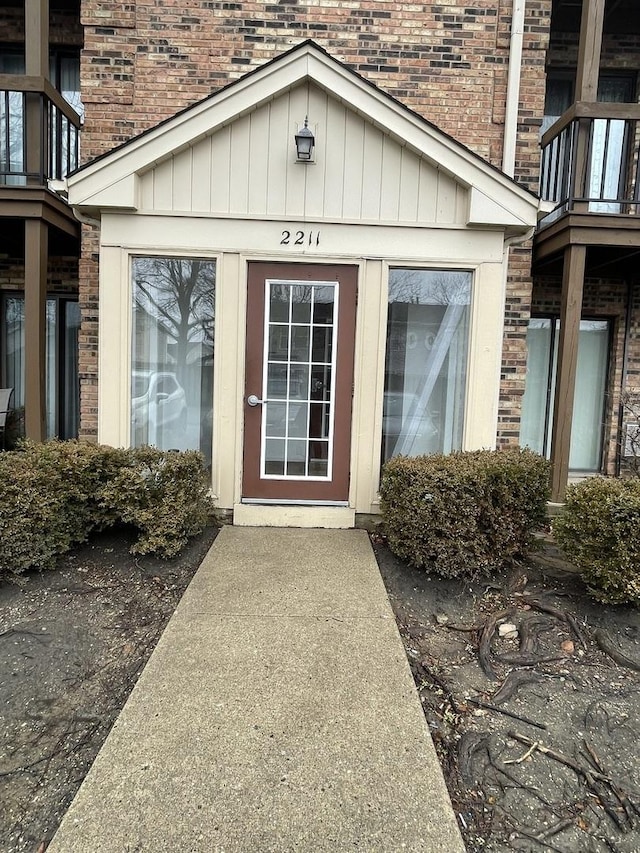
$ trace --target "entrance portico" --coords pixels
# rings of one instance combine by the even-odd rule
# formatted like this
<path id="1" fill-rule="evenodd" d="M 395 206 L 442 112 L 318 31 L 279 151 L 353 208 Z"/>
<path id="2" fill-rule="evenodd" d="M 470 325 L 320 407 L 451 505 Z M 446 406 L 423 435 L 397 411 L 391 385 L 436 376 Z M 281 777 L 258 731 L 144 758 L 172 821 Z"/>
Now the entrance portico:
<path id="1" fill-rule="evenodd" d="M 69 199 L 78 210 L 101 221 L 100 276 L 99 441 L 126 446 L 152 434 L 158 446 L 200 449 L 212 460 L 212 488 L 220 507 L 234 510 L 235 523 L 285 523 L 352 526 L 357 513 L 376 512 L 380 464 L 388 455 L 492 447 L 496 436 L 508 243 L 524 239 L 536 221 L 537 200 L 505 175 L 339 63 L 314 44 L 307 42 L 78 171 L 69 180 Z M 301 162 L 293 139 L 306 120 L 315 140 L 313 161 Z M 133 375 L 151 378 L 146 389 L 133 390 Z M 151 391 L 167 375 L 166 389 Z"/>

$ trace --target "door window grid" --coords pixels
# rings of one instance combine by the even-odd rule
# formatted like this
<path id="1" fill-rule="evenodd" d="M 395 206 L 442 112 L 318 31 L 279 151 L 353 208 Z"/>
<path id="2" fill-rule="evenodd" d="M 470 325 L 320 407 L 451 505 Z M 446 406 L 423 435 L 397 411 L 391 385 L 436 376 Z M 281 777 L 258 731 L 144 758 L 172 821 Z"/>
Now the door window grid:
<path id="1" fill-rule="evenodd" d="M 261 477 L 265 479 L 294 480 L 331 480 L 333 463 L 334 412 L 337 321 L 339 282 L 313 281 L 308 282 L 267 279 L 265 283 L 265 308 L 261 458 Z"/>

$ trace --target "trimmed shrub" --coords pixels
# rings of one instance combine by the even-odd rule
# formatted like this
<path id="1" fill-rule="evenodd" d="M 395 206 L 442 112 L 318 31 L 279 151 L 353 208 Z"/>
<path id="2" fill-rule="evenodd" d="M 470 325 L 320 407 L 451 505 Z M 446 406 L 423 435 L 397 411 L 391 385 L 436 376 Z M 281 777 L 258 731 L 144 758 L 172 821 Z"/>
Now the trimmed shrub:
<path id="1" fill-rule="evenodd" d="M 640 602 L 640 479 L 609 479 L 593 477 L 571 486 L 567 490 L 566 503 L 561 514 L 553 523 L 553 531 L 557 541 L 568 557 L 579 568 L 591 594 L 599 601 L 610 604 Z"/>
<path id="2" fill-rule="evenodd" d="M 485 572 L 504 564 L 530 546 L 532 531 L 542 526 L 546 518 L 546 503 L 548 495 L 549 467 L 545 459 L 528 450 L 509 449 L 498 451 L 480 451 L 416 457 L 395 457 L 384 466 L 381 483 L 381 508 L 390 549 L 398 556 L 413 565 L 449 577 Z"/>
<path id="3" fill-rule="evenodd" d="M 7 417 L 5 432 L 5 450 L 14 450 L 24 438 L 25 434 L 25 426 L 24 422 L 25 416 L 24 406 L 14 409 L 9 410 Z"/>
<path id="4" fill-rule="evenodd" d="M 68 550 L 73 540 L 67 529 L 66 495 L 64 481 L 50 471 L 33 464 L 33 459 L 24 453 L 9 452 L 0 454 L 0 573 L 21 573 L 33 566 L 48 568 L 55 563 L 56 556 Z"/>
<path id="5" fill-rule="evenodd" d="M 140 537 L 131 550 L 167 557 L 176 555 L 190 537 L 201 531 L 214 511 L 208 493 L 208 480 L 202 456 L 195 452 L 164 452 L 148 447 L 128 450 L 75 442 L 50 441 L 44 444 L 24 443 L 20 451 L 0 454 L 0 573 L 21 573 L 32 567 L 45 568 L 53 566 L 57 557 L 87 538 L 91 531 L 104 529 L 118 523 L 135 525 Z"/>
<path id="6" fill-rule="evenodd" d="M 131 550 L 136 553 L 147 554 L 152 553 L 164 557 L 171 557 L 177 554 L 190 538 L 203 529 L 213 512 L 212 503 L 208 496 L 209 482 L 202 455 L 195 451 L 174 451 L 164 452 L 151 447 L 143 447 L 124 452 L 128 457 L 127 464 L 120 467 L 116 474 L 107 481 L 101 493 L 101 499 L 106 507 L 116 512 L 122 522 L 134 525 L 141 535 Z"/>

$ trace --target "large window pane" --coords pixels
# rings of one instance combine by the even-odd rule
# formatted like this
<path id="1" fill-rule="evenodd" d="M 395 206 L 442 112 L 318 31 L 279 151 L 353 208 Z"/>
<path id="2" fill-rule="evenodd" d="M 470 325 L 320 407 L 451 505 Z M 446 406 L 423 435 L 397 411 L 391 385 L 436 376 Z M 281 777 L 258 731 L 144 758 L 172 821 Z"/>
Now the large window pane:
<path id="1" fill-rule="evenodd" d="M 413 456 L 428 453 L 447 453 L 461 448 L 462 440 L 465 396 L 471 273 L 437 270 L 391 269 L 389 279 L 389 299 L 383 419 L 383 461 L 400 454 Z"/>
<path id="2" fill-rule="evenodd" d="M 609 349 L 609 322 L 605 320 L 581 320 L 580 325 L 569 465 L 571 471 L 598 471 L 601 465 L 604 401 Z M 528 355 L 525 393 L 523 399 L 520 443 L 548 457 L 550 453 L 560 325 L 559 319 L 531 318 L 527 334 Z"/>
<path id="3" fill-rule="evenodd" d="M 69 438 L 77 436 L 79 425 L 79 384 L 78 361 L 78 338 L 81 321 L 80 307 L 78 302 L 65 301 L 64 306 L 64 345 L 62 357 L 63 361 L 63 381 L 65 392 L 65 406 L 62 414 L 60 427 L 62 437 Z"/>
<path id="4" fill-rule="evenodd" d="M 45 368 L 46 434 L 48 438 L 56 436 L 65 439 L 77 437 L 79 424 L 78 334 L 80 323 L 80 312 L 78 302 L 63 296 L 50 296 L 46 302 L 46 315 Z M 20 295 L 6 295 L 3 300 L 2 311 L 3 327 L 0 331 L 0 338 L 2 342 L 0 379 L 5 386 L 14 388 L 13 405 L 17 408 L 24 407 L 25 389 L 25 334 L 24 297 Z"/>
<path id="5" fill-rule="evenodd" d="M 540 454 L 544 454 L 547 419 L 550 413 L 547 404 L 549 393 L 551 363 L 550 358 L 553 331 L 552 320 L 548 318 L 532 318 L 529 323 L 527 334 L 527 346 L 528 352 L 527 365 L 526 388 L 522 404 L 520 438 L 521 445 L 526 446 Z"/>
<path id="6" fill-rule="evenodd" d="M 25 183 L 24 175 L 11 173 L 21 173 L 25 172 L 24 147 L 24 95 L 20 92 L 7 91 L 0 93 L 0 183 L 15 185 Z M 24 56 L 20 54 L 4 53 L 0 57 L 0 73 L 13 75 L 24 74 Z"/>
<path id="7" fill-rule="evenodd" d="M 55 300 L 47 300 L 46 307 L 46 423 L 46 433 L 48 438 L 57 434 L 56 426 L 57 416 L 56 407 L 58 368 L 56 356 L 57 348 L 57 305 Z"/>
<path id="8" fill-rule="evenodd" d="M 12 296 L 4 298 L 3 307 L 3 326 L 1 338 L 2 342 L 2 378 L 3 386 L 14 388 L 13 405 L 16 409 L 24 406 L 25 380 L 24 374 L 25 366 L 24 340 L 25 334 L 24 296 Z"/>
<path id="9" fill-rule="evenodd" d="M 150 444 L 163 449 L 200 450 L 210 465 L 211 459 L 212 429 L 215 284 L 215 262 L 211 260 L 139 257 L 133 261 L 133 319 L 131 405 L 131 442 L 133 446 Z"/>
<path id="10" fill-rule="evenodd" d="M 575 396 L 569 465 L 573 471 L 596 471 L 600 469 L 603 432 L 604 399 L 608 364 L 609 338 L 609 325 L 607 321 L 582 320 L 580 324 Z"/>

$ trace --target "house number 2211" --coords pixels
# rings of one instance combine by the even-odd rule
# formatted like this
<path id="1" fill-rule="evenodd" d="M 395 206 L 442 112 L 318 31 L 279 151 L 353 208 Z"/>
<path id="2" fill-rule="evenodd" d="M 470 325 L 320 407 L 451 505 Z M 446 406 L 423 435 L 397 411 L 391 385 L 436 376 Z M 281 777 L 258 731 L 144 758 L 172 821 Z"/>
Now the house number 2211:
<path id="1" fill-rule="evenodd" d="M 309 246 L 319 246 L 320 238 L 320 231 L 310 231 L 296 230 L 298 231 L 283 230 L 281 233 L 280 245 Z"/>

